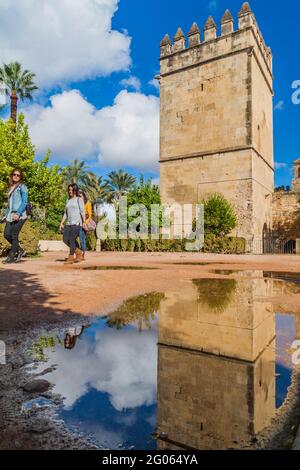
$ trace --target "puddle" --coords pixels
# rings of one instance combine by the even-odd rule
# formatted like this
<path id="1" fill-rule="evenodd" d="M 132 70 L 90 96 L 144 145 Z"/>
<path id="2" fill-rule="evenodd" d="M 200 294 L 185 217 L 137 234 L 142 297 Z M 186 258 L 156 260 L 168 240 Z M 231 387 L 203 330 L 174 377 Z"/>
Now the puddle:
<path id="1" fill-rule="evenodd" d="M 35 399 L 34 399 L 24 403 L 23 404 L 21 408 L 22 412 L 29 412 L 34 410 L 48 408 L 53 406 L 53 402 L 50 400 L 43 398 L 37 398 Z"/>
<path id="2" fill-rule="evenodd" d="M 292 378 L 293 368 L 290 349 L 294 340 L 300 337 L 300 316 L 277 313 L 270 299 L 278 281 L 285 286 L 285 282 L 262 278 L 258 279 L 202 279 L 184 284 L 181 289 L 163 294 L 154 293 L 127 300 L 118 310 L 108 317 L 99 319 L 88 327 L 77 327 L 50 337 L 48 343 L 45 336 L 36 342 L 32 352 L 40 359 L 39 370 L 57 366 L 45 376 L 54 386 L 54 392 L 64 397 L 63 405 L 58 409 L 58 417 L 71 429 L 90 437 L 100 448 L 113 449 L 214 449 L 243 448 L 251 444 L 261 431 L 270 426 L 278 408 L 284 403 Z"/>
<path id="3" fill-rule="evenodd" d="M 265 278 L 278 279 L 284 280 L 295 283 L 300 283 L 300 273 L 277 272 L 271 272 L 273 271 L 269 272 L 264 272 L 263 274 Z"/>
<path id="4" fill-rule="evenodd" d="M 87 267 L 83 268 L 83 270 L 96 271 L 117 270 L 157 270 L 158 268 L 149 267 L 131 266 L 89 266 L 91 267 Z"/>
<path id="5" fill-rule="evenodd" d="M 203 266 L 228 265 L 229 263 L 227 262 L 178 262 L 174 263 L 168 263 L 173 265 L 192 266 Z M 234 263 L 232 263 L 230 264 L 234 265 Z"/>
<path id="6" fill-rule="evenodd" d="M 226 269 L 214 269 L 209 271 L 210 273 L 219 275 L 228 276 L 236 275 L 240 277 L 262 277 L 268 279 L 272 279 L 283 280 L 295 283 L 300 285 L 300 273 L 281 272 L 271 271 L 249 271 L 240 269 L 232 269 L 234 270 Z"/>

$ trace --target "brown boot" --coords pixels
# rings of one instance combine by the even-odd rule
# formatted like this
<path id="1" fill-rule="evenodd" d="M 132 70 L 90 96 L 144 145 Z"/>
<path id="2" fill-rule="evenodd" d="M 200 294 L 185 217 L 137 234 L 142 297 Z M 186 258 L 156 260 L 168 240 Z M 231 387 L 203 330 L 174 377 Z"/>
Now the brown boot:
<path id="1" fill-rule="evenodd" d="M 78 247 L 75 252 L 75 262 L 80 262 L 84 260 L 84 256 L 82 250 L 81 251 Z"/>
<path id="2" fill-rule="evenodd" d="M 66 259 L 65 264 L 65 265 L 69 265 L 74 264 L 74 262 L 75 260 L 73 255 L 68 255 L 70 256 Z"/>

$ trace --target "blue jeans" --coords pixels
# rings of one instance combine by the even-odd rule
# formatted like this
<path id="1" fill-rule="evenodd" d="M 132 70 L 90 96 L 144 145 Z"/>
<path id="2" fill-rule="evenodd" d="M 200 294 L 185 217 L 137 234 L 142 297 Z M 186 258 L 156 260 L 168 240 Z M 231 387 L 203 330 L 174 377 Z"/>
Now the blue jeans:
<path id="1" fill-rule="evenodd" d="M 86 243 L 87 235 L 85 231 L 81 226 L 79 237 L 80 235 L 80 242 L 81 250 L 84 252 L 86 252 Z"/>

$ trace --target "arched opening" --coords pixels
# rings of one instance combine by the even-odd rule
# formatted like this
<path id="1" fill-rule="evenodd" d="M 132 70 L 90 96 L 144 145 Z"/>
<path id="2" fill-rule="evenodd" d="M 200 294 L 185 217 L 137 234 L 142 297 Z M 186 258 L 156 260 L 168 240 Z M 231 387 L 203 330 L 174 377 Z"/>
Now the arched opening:
<path id="1" fill-rule="evenodd" d="M 298 173 L 297 171 L 298 175 L 298 179 L 300 179 L 300 166 L 298 169 Z"/>
<path id="2" fill-rule="evenodd" d="M 270 239 L 270 232 L 266 223 L 265 223 L 263 227 L 262 238 L 262 252 L 265 253 L 269 253 L 271 252 Z"/>

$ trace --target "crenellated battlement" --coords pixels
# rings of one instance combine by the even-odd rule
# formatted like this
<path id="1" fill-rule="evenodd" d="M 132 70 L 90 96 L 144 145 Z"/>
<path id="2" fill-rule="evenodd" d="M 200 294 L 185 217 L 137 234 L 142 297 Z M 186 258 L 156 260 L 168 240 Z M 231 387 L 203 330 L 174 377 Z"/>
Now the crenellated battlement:
<path id="1" fill-rule="evenodd" d="M 270 48 L 266 46 L 263 36 L 259 28 L 254 14 L 248 2 L 245 2 L 242 6 L 238 14 L 237 29 L 235 29 L 235 21 L 230 11 L 226 10 L 221 20 L 220 27 L 220 35 L 218 35 L 218 29 L 214 19 L 211 15 L 206 22 L 202 34 L 197 22 L 193 24 L 188 34 L 187 38 L 181 28 L 178 28 L 173 43 L 168 34 L 164 37 L 160 45 L 161 73 L 173 72 L 185 67 L 198 64 L 204 61 L 233 52 L 249 48 L 255 50 L 256 54 L 261 56 L 270 75 L 272 76 L 272 53 Z"/>

